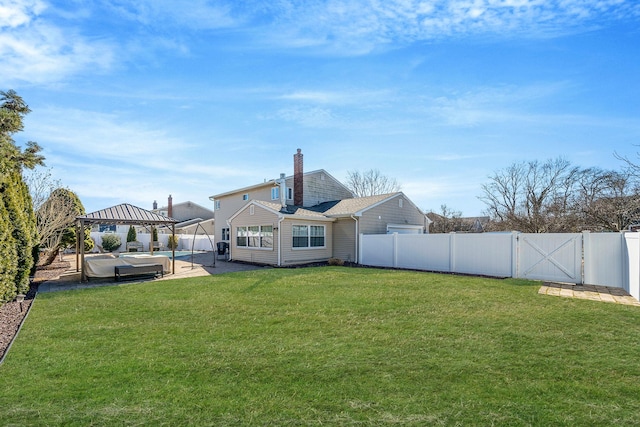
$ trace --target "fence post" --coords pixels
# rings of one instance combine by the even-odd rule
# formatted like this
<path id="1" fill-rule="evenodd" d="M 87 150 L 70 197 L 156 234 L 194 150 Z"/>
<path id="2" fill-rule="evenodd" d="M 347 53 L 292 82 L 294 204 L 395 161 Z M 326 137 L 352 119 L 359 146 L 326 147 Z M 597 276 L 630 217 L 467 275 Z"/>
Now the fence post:
<path id="1" fill-rule="evenodd" d="M 450 232 L 449 235 L 450 236 L 449 241 L 449 272 L 455 272 L 456 263 L 455 256 L 455 237 L 456 233 L 454 232 Z"/>
<path id="2" fill-rule="evenodd" d="M 394 231 L 392 240 L 393 242 L 393 247 L 392 245 L 393 251 L 393 267 L 397 269 L 398 263 L 398 233 Z"/>
<path id="3" fill-rule="evenodd" d="M 518 278 L 519 274 L 519 232 L 515 231 L 512 231 L 511 242 L 511 253 L 512 251 L 511 260 L 511 278 Z"/>
<path id="4" fill-rule="evenodd" d="M 593 263 L 591 258 L 592 256 L 592 251 L 591 236 L 590 231 L 582 231 L 582 265 L 581 284 L 589 283 L 593 283 L 594 281 L 592 278 L 592 269 Z"/>

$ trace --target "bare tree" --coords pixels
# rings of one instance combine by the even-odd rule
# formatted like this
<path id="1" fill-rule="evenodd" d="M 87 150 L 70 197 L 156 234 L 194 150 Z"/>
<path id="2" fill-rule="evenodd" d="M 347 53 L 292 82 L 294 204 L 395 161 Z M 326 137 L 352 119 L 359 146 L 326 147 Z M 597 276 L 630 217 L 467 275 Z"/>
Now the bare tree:
<path id="1" fill-rule="evenodd" d="M 383 194 L 393 193 L 401 190 L 401 185 L 394 179 L 384 175 L 377 169 L 371 169 L 365 172 L 353 171 L 348 172 L 347 183 L 347 187 L 358 197 L 362 197 Z"/>
<path id="2" fill-rule="evenodd" d="M 544 164 L 537 161 L 515 163 L 489 177 L 489 183 L 482 185 L 484 195 L 480 198 L 487 206 L 487 212 L 498 228 L 505 230 L 515 230 L 534 233 L 566 231 L 567 225 L 566 221 L 568 213 L 572 211 L 572 199 L 579 169 L 571 166 L 567 160 L 560 158 L 547 160 Z"/>
<path id="3" fill-rule="evenodd" d="M 50 170 L 43 171 L 36 170 L 24 177 L 29 188 L 36 217 L 36 226 L 39 237 L 39 245 L 45 256 L 40 259 L 40 265 L 48 265 L 54 260 L 65 240 L 69 240 L 69 228 L 73 226 L 78 211 L 76 201 L 71 197 L 67 197 L 69 190 L 63 189 L 59 180 L 53 179 Z"/>

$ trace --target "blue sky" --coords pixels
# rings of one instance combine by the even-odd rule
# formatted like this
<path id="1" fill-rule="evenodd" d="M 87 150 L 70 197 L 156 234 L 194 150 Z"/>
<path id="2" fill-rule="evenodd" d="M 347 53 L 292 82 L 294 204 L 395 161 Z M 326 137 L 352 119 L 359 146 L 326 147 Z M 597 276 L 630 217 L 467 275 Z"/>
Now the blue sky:
<path id="1" fill-rule="evenodd" d="M 122 202 L 150 208 L 155 199 L 162 205 L 172 193 L 174 203 L 190 200 L 212 209 L 208 196 L 292 173 L 293 153 L 301 147 L 307 171 L 323 168 L 342 181 L 349 171 L 376 169 L 400 182 L 403 190 L 421 209 L 439 211 L 442 204 L 471 217 L 482 213 L 481 186 L 492 173 L 520 161 L 564 157 L 577 166 L 622 169 L 613 152 L 638 160 L 640 139 L 640 3 L 635 0 L 350 0 L 346 1 L 252 0 L 66 0 L 0 0 L 0 90 L 15 89 L 33 109 L 16 141 L 36 140 L 43 147 L 47 165 L 63 184 L 78 194 L 89 213 Z"/>

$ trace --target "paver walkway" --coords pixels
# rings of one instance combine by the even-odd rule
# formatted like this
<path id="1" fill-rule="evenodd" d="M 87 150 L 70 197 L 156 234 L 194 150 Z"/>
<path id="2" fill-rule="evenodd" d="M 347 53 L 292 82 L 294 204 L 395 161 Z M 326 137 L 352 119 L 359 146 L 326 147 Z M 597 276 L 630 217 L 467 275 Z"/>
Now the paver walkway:
<path id="1" fill-rule="evenodd" d="M 580 285 L 561 283 L 545 282 L 539 291 L 539 294 L 564 297 L 584 299 L 628 305 L 640 306 L 640 302 L 621 288 L 610 287 L 594 285 Z"/>

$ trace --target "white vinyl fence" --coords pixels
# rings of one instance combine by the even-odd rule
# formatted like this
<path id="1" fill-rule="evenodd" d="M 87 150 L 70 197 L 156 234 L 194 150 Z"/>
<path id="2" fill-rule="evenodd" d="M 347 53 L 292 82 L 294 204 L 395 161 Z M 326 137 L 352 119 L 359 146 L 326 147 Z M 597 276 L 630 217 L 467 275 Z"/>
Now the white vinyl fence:
<path id="1" fill-rule="evenodd" d="M 640 300 L 640 233 L 564 233 L 534 234 L 509 232 L 472 234 L 458 233 L 412 235 L 408 234 L 360 235 L 360 264 L 373 266 L 517 278 L 584 284 L 591 284 L 622 288 Z"/>
<path id="2" fill-rule="evenodd" d="M 188 251 L 192 250 L 199 251 L 213 251 L 213 238 L 205 235 L 195 235 L 177 234 L 178 240 L 178 246 L 175 250 L 183 250 Z M 145 251 L 148 250 L 151 239 L 151 234 L 147 233 L 137 233 L 136 240 L 142 243 Z M 102 232 L 91 232 L 91 237 L 96 243 L 96 245 L 102 246 L 102 236 L 106 234 Z M 168 250 L 168 244 L 169 234 L 158 234 L 158 242 L 162 243 L 164 249 Z M 108 233 L 111 234 L 116 234 L 120 237 L 122 244 L 118 251 L 126 251 L 126 245 L 127 233 Z M 99 249 L 96 247 L 93 251 L 98 253 Z"/>

